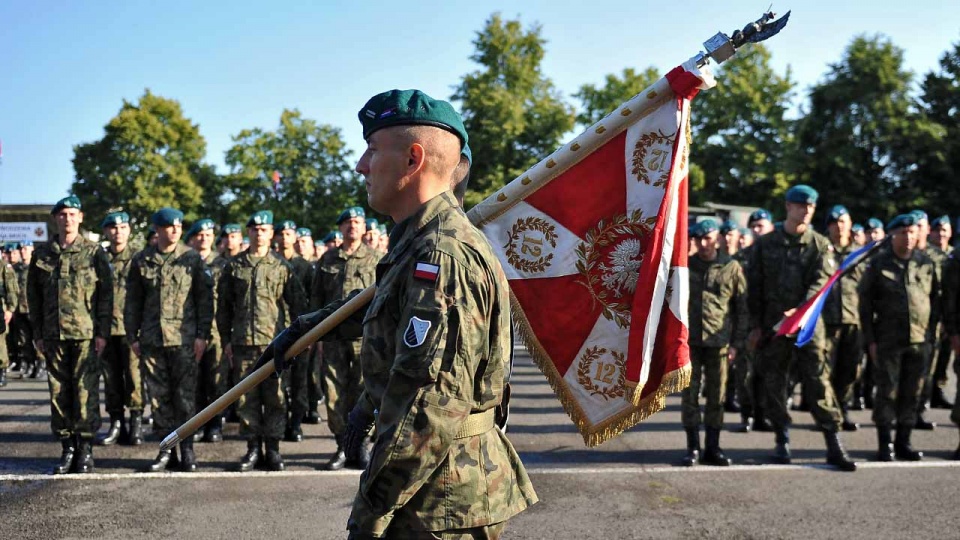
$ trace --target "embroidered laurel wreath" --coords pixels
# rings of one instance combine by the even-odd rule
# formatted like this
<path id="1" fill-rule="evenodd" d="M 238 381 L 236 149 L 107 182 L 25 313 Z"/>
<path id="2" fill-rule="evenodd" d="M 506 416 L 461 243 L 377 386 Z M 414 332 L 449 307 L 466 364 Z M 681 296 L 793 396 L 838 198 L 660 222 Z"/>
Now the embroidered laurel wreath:
<path id="1" fill-rule="evenodd" d="M 577 373 L 577 382 L 593 396 L 599 396 L 607 400 L 624 396 L 625 376 L 625 354 L 615 351 L 609 351 L 614 360 L 613 364 L 601 363 L 596 370 L 596 377 L 591 377 L 593 363 L 607 353 L 607 349 L 597 346 L 585 350 L 579 361 Z M 612 383 L 614 369 L 618 373 L 616 382 L 605 388 L 594 383 L 594 379 L 607 383 Z"/>
<path id="2" fill-rule="evenodd" d="M 529 260 L 521 256 L 517 251 L 517 244 L 524 232 L 531 231 L 537 231 L 543 235 L 543 242 L 537 240 L 536 244 L 541 245 L 545 242 L 555 249 L 558 236 L 555 231 L 555 227 L 545 220 L 537 217 L 528 217 L 519 220 L 514 224 L 508 237 L 508 241 L 505 245 L 508 263 L 519 271 L 527 273 L 539 273 L 544 271 L 550 264 L 553 257 L 553 253 L 542 255 L 542 250 L 535 245 L 531 244 L 532 248 L 523 246 L 530 240 L 524 236 L 524 242 L 520 242 L 522 252 L 538 258 L 534 260 Z"/>
<path id="3" fill-rule="evenodd" d="M 636 176 L 638 180 L 646 184 L 651 185 L 650 175 L 651 169 L 657 172 L 663 172 L 665 167 L 669 167 L 669 153 L 662 150 L 654 150 L 654 155 L 647 159 L 650 147 L 654 145 L 673 145 L 677 134 L 666 135 L 661 132 L 643 134 L 636 143 L 632 157 L 632 174 Z M 653 187 L 661 187 L 666 184 L 668 175 L 660 173 L 660 179 L 653 183 Z"/>

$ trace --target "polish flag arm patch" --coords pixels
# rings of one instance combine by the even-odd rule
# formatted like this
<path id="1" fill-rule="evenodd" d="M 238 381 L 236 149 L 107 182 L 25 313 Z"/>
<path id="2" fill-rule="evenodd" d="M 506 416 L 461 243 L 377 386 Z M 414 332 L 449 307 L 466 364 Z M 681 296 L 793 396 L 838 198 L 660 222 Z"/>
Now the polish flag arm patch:
<path id="1" fill-rule="evenodd" d="M 423 262 L 417 262 L 414 271 L 414 278 L 434 283 L 437 281 L 440 269 L 439 265 Z"/>

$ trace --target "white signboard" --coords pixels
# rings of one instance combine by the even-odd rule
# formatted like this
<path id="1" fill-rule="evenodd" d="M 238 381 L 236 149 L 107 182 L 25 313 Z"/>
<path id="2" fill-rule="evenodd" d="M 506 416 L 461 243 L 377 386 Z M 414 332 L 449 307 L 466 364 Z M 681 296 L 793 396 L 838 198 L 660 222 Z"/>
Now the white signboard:
<path id="1" fill-rule="evenodd" d="M 44 242 L 48 241 L 48 224 L 45 222 L 7 222 L 5 223 L 0 223 L 0 242 L 17 242 L 26 240 L 30 240 L 36 242 Z"/>

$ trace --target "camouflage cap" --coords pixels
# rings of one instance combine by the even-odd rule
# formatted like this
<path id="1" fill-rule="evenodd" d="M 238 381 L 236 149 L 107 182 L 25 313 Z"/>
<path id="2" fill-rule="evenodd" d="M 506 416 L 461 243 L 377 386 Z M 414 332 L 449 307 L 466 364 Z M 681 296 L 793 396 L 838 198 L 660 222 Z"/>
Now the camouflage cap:
<path id="1" fill-rule="evenodd" d="M 877 218 L 873 217 L 867 220 L 865 229 L 869 231 L 870 230 L 878 229 L 883 230 L 884 226 L 881 220 Z"/>
<path id="2" fill-rule="evenodd" d="M 735 221 L 729 219 L 724 221 L 722 225 L 720 225 L 719 230 L 720 234 L 726 234 L 732 231 L 738 231 L 739 227 Z"/>
<path id="3" fill-rule="evenodd" d="M 121 211 L 116 212 L 112 212 L 107 214 L 103 220 L 101 224 L 101 228 L 105 228 L 109 226 L 114 226 L 125 223 L 129 223 L 130 219 L 128 213 Z"/>
<path id="4" fill-rule="evenodd" d="M 273 212 L 268 210 L 262 210 L 253 213 L 248 220 L 246 227 L 253 227 L 261 225 L 273 225 Z"/>
<path id="5" fill-rule="evenodd" d="M 895 217 L 887 224 L 886 229 L 891 232 L 897 229 L 910 226 L 917 225 L 920 220 L 917 217 L 913 212 L 906 214 L 902 214 Z"/>
<path id="6" fill-rule="evenodd" d="M 365 220 L 366 228 L 367 232 L 374 230 L 378 230 L 379 223 L 377 219 L 371 218 L 370 218 Z"/>
<path id="7" fill-rule="evenodd" d="M 365 212 L 363 208 L 358 206 L 354 206 L 346 209 L 341 213 L 337 220 L 337 225 L 339 225 L 344 221 L 357 217 L 361 218 L 365 218 Z"/>
<path id="8" fill-rule="evenodd" d="M 844 215 L 849 215 L 849 211 L 845 206 L 841 205 L 834 205 L 830 210 L 827 216 L 827 223 L 833 223 L 837 221 Z"/>
<path id="9" fill-rule="evenodd" d="M 813 188 L 807 185 L 801 184 L 797 184 L 788 189 L 785 196 L 786 201 L 791 203 L 810 204 L 816 204 L 818 199 L 818 192 Z"/>
<path id="10" fill-rule="evenodd" d="M 773 221 L 771 213 L 767 210 L 762 208 L 757 210 L 750 214 L 748 221 L 748 225 L 752 225 L 754 222 L 764 220 Z"/>
<path id="11" fill-rule="evenodd" d="M 951 223 L 949 215 L 942 215 L 930 221 L 931 228 L 932 227 L 949 226 Z"/>
<path id="12" fill-rule="evenodd" d="M 305 227 L 301 227 L 296 229 L 296 232 L 297 238 L 308 237 L 312 237 L 312 233 L 311 229 Z"/>
<path id="13" fill-rule="evenodd" d="M 700 238 L 712 232 L 720 231 L 720 225 L 714 220 L 709 218 L 701 221 L 692 226 L 692 230 L 690 231 L 690 235 L 695 238 Z"/>
<path id="14" fill-rule="evenodd" d="M 70 208 L 80 210 L 82 210 L 81 202 L 79 198 L 73 195 L 66 197 L 59 200 L 53 207 L 51 211 L 52 215 L 57 213 L 64 209 Z"/>
<path id="15" fill-rule="evenodd" d="M 290 229 L 295 231 L 297 229 L 297 225 L 294 221 L 287 219 L 288 220 L 283 220 L 279 222 L 279 224 L 275 226 L 276 231 L 281 231 Z"/>
<path id="16" fill-rule="evenodd" d="M 173 208 L 165 207 L 155 212 L 150 220 L 155 226 L 162 227 L 181 225 L 183 221 L 184 215 L 181 211 Z"/>
<path id="17" fill-rule="evenodd" d="M 189 239 L 202 231 L 211 230 L 215 229 L 216 225 L 214 221 L 211 219 L 204 218 L 196 221 L 192 224 L 185 236 L 185 239 Z"/>
<path id="18" fill-rule="evenodd" d="M 363 136 L 366 140 L 376 131 L 383 128 L 402 125 L 425 125 L 441 128 L 458 136 L 462 149 L 468 142 L 468 136 L 460 114 L 446 101 L 434 99 L 420 90 L 400 90 L 394 89 L 371 97 L 357 114 L 363 128 Z"/>

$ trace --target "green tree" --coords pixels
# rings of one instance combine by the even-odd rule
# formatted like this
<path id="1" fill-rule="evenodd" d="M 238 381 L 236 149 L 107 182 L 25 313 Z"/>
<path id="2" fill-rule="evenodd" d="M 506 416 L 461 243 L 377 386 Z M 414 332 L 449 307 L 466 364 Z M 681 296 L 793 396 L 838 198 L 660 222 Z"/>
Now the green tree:
<path id="1" fill-rule="evenodd" d="M 704 185 L 699 189 L 691 191 L 691 201 L 698 204 L 707 201 L 774 207 L 793 179 L 791 123 L 785 116 L 794 94 L 790 70 L 781 76 L 770 66 L 771 54 L 762 44 L 753 44 L 741 50 L 716 71 L 717 86 L 701 93 L 694 99 L 691 115 L 694 138 L 691 151 L 691 161 L 702 168 Z"/>
<path id="2" fill-rule="evenodd" d="M 111 209 L 122 208 L 130 214 L 133 226 L 138 229 L 145 227 L 151 214 L 160 207 L 171 206 L 181 209 L 189 220 L 198 217 L 204 193 L 195 176 L 201 169 L 206 147 L 198 126 L 185 117 L 179 102 L 155 95 L 147 89 L 136 104 L 124 101 L 119 113 L 104 127 L 105 134 L 100 140 L 75 146 L 73 162 L 76 177 L 70 191 L 82 199 L 87 220 L 87 226 L 96 230 L 100 219 Z"/>
<path id="3" fill-rule="evenodd" d="M 498 14 L 493 14 L 474 40 L 475 52 L 470 58 L 482 68 L 464 76 L 451 99 L 461 101 L 461 110 L 469 136 L 469 143 L 474 157 L 469 190 L 464 201 L 468 207 L 479 202 L 560 146 L 562 136 L 573 127 L 574 115 L 572 107 L 565 103 L 550 79 L 542 75 L 541 66 L 545 51 L 540 25 L 534 25 L 525 31 L 519 20 L 505 20 Z"/>
<path id="4" fill-rule="evenodd" d="M 597 122 L 620 105 L 653 84 L 661 77 L 657 69 L 651 66 L 640 72 L 636 72 L 633 68 L 625 68 L 620 76 L 608 73 L 602 86 L 598 86 L 591 84 L 584 84 L 573 96 L 581 101 L 582 111 L 576 115 L 576 122 L 585 127 L 590 126 Z"/>
<path id="5" fill-rule="evenodd" d="M 346 146 L 339 129 L 304 117 L 295 109 L 282 111 L 279 126 L 274 132 L 257 128 L 243 130 L 233 138 L 234 145 L 227 151 L 225 160 L 230 168 L 226 192 L 222 199 L 228 216 L 233 220 L 243 220 L 257 210 L 268 209 L 274 211 L 276 219 L 292 219 L 299 225 L 313 228 L 318 236 L 333 226 L 340 212 L 349 206 L 366 204 L 365 187 L 349 161 L 351 153 Z M 275 170 L 282 177 L 275 191 L 272 178 Z"/>

